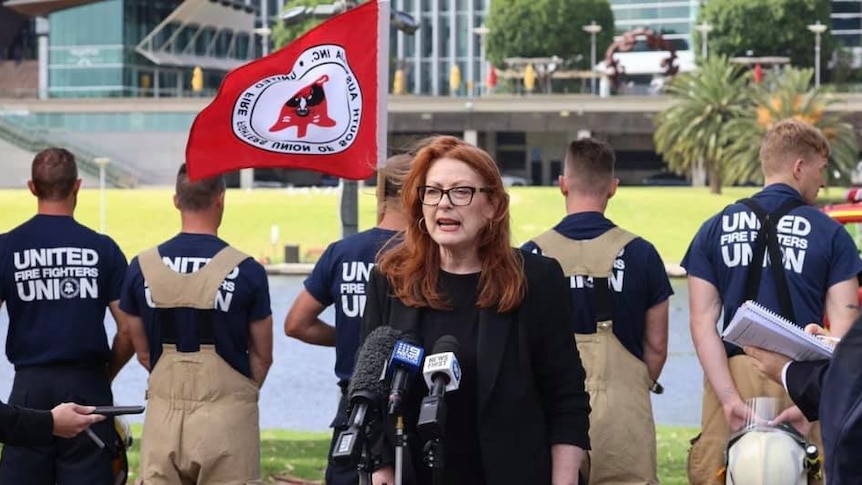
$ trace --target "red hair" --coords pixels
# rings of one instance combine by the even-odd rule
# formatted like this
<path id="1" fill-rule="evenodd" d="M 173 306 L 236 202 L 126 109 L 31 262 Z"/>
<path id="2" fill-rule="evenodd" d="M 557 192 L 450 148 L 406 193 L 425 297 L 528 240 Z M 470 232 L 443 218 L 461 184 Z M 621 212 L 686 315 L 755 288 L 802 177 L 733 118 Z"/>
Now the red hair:
<path id="1" fill-rule="evenodd" d="M 477 306 L 481 308 L 496 307 L 501 313 L 515 310 L 525 298 L 526 285 L 522 259 L 517 251 L 512 248 L 509 217 L 509 198 L 504 189 L 498 166 L 488 153 L 473 145 L 451 136 L 439 136 L 432 139 L 416 154 L 410 171 L 404 181 L 401 198 L 409 222 L 403 241 L 383 254 L 377 268 L 388 278 L 394 295 L 407 306 L 418 307 L 426 306 L 436 309 L 447 309 L 451 306 L 438 289 L 438 280 L 441 267 L 439 246 L 421 226 L 422 207 L 417 188 L 425 184 L 427 174 L 432 164 L 439 159 L 448 158 L 464 162 L 480 176 L 490 191 L 486 194 L 495 209 L 489 225 L 478 236 L 478 253 L 482 268 Z"/>

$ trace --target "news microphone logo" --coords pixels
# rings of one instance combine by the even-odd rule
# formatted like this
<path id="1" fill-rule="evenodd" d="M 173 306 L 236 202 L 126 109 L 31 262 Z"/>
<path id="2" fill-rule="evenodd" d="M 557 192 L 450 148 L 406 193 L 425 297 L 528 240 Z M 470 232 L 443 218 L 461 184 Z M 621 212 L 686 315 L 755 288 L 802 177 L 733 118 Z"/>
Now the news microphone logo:
<path id="1" fill-rule="evenodd" d="M 396 342 L 394 347 L 390 364 L 390 373 L 393 367 L 392 364 L 400 364 L 408 367 L 412 370 L 418 369 L 420 367 L 424 353 L 424 349 L 401 340 Z"/>
<path id="2" fill-rule="evenodd" d="M 461 369 L 454 352 L 445 352 L 443 353 L 429 355 L 425 360 L 423 371 L 425 382 L 429 389 L 433 389 L 433 376 L 439 373 L 449 377 L 445 387 L 445 392 L 453 391 L 458 389 L 461 381 Z"/>
<path id="3" fill-rule="evenodd" d="M 388 373 L 391 377 L 391 388 L 389 396 L 389 404 L 388 409 L 390 415 L 401 414 L 401 407 L 402 396 L 406 391 L 409 385 L 409 378 L 415 374 L 421 367 L 422 359 L 424 355 L 424 349 L 408 342 L 406 337 L 405 340 L 398 340 L 395 344 L 389 362 L 388 369 Z"/>

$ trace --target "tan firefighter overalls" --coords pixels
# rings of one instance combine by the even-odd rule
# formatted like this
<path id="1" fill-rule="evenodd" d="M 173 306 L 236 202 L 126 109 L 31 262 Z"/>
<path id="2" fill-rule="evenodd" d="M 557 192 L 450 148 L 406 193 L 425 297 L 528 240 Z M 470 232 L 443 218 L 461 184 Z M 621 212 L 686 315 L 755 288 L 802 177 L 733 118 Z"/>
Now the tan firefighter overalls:
<path id="1" fill-rule="evenodd" d="M 591 449 L 589 456 L 589 485 L 646 484 L 657 484 L 655 427 L 649 393 L 651 383 L 645 363 L 630 353 L 619 341 L 613 332 L 611 292 L 608 283 L 615 260 L 625 245 L 638 236 L 616 227 L 591 240 L 571 240 L 552 230 L 533 239 L 545 254 L 559 261 L 566 276 L 590 276 L 594 278 L 594 303 L 597 320 L 595 334 L 574 334 L 587 377 L 586 388 L 590 395 L 590 433 Z"/>
<path id="2" fill-rule="evenodd" d="M 253 381 L 234 369 L 216 353 L 214 345 L 214 311 L 216 294 L 226 276 L 248 256 L 229 246 L 219 251 L 204 267 L 191 274 L 177 273 L 164 264 L 156 248 L 143 252 L 138 257 L 142 273 L 156 308 L 155 324 L 161 327 L 162 353 L 151 373 L 148 382 L 148 402 L 141 442 L 142 484 L 147 485 L 227 485 L 260 484 L 260 441 L 258 403 L 259 389 Z M 175 309 L 194 309 L 200 350 L 196 352 L 177 352 Z"/>

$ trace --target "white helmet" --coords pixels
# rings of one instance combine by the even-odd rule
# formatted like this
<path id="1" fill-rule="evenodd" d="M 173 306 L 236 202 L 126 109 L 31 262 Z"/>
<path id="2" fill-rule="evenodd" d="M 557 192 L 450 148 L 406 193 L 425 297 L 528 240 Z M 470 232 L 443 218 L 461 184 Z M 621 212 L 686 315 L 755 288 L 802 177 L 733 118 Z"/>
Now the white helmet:
<path id="1" fill-rule="evenodd" d="M 807 485 L 807 470 L 805 464 L 806 455 L 804 445 L 789 433 L 779 428 L 754 428 L 745 432 L 729 445 L 727 452 L 726 485 Z"/>
<path id="2" fill-rule="evenodd" d="M 818 451 L 816 446 L 809 445 L 801 434 L 787 423 L 771 424 L 781 409 L 781 403 L 776 398 L 758 397 L 747 400 L 745 404 L 746 423 L 741 430 L 733 434 L 728 441 L 725 453 L 725 485 L 807 485 L 809 474 L 817 474 L 819 470 Z"/>

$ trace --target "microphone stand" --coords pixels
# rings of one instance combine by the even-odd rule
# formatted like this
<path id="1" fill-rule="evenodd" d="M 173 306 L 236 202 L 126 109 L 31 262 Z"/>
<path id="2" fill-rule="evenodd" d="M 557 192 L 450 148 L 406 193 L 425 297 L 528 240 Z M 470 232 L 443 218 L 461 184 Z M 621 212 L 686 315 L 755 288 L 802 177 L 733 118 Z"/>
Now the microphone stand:
<path id="1" fill-rule="evenodd" d="M 395 473 L 394 477 L 395 481 L 395 485 L 403 485 L 404 449 L 406 446 L 407 438 L 405 429 L 403 416 L 399 414 L 396 418 L 396 424 L 395 428 L 396 432 L 395 443 Z"/>

